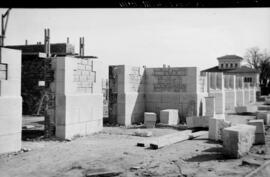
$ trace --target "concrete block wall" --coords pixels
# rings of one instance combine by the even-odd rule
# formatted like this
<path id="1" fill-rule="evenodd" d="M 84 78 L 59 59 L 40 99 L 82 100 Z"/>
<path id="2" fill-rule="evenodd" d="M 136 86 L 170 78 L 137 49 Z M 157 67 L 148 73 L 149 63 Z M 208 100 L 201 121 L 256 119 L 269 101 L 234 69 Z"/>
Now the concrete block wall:
<path id="1" fill-rule="evenodd" d="M 56 136 L 65 139 L 70 139 L 77 135 L 81 136 L 85 135 L 102 130 L 103 124 L 103 99 L 101 85 L 102 87 L 101 79 L 99 75 L 102 71 L 102 68 L 99 61 L 94 59 L 83 59 L 71 57 L 57 57 L 56 60 L 55 81 L 56 97 L 55 95 L 56 103 L 55 113 L 56 117 Z"/>
<path id="2" fill-rule="evenodd" d="M 110 76 L 110 109 L 109 116 L 112 121 L 116 122 L 123 125 L 129 125 L 136 122 L 136 123 L 143 122 L 145 107 L 144 83 L 144 67 L 139 67 L 123 65 L 119 65 L 117 66 L 110 66 L 110 71 L 111 69 Z"/>
<path id="3" fill-rule="evenodd" d="M 145 88 L 146 108 L 147 111 L 155 112 L 159 117 L 160 110 L 167 109 L 178 109 L 180 116 L 180 118 L 183 117 L 195 115 L 195 116 L 200 114 L 203 115 L 205 111 L 205 102 L 204 97 L 206 96 L 206 92 L 200 92 L 205 90 L 206 86 L 203 84 L 207 84 L 204 81 L 202 84 L 202 79 L 200 75 L 199 69 L 195 67 L 175 67 L 171 68 L 167 67 L 161 68 L 146 68 Z"/>
<path id="4" fill-rule="evenodd" d="M 18 151 L 21 149 L 21 138 L 22 116 L 22 109 L 21 86 L 21 51 L 17 50 L 10 49 L 4 48 L 0 48 L 1 56 L 1 63 L 5 63 L 8 64 L 8 80 L 0 80 L 0 154 L 3 153 Z"/>

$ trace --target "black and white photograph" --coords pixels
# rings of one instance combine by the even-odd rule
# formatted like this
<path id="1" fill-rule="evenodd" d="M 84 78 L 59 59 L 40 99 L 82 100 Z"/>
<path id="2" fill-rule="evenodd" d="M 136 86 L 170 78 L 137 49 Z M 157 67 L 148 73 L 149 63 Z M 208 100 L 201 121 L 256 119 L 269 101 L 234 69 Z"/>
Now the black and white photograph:
<path id="1" fill-rule="evenodd" d="M 14 7 L 0 6 L 1 23 L 0 44 L 0 177 L 270 177 L 270 7 L 211 7 L 196 1 L 191 4 L 184 4 L 168 1 L 164 4 L 149 0 L 141 1 L 123 1 L 112 7 L 100 6 L 74 8 L 66 7 L 48 8 L 36 7 Z"/>

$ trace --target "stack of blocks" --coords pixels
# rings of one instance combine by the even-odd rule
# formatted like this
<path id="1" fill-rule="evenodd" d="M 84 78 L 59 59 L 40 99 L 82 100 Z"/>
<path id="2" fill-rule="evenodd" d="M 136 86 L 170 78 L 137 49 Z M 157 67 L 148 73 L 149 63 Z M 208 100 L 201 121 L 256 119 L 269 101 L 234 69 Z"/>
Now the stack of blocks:
<path id="1" fill-rule="evenodd" d="M 247 153 L 248 153 L 251 147 L 254 142 L 254 138 L 256 129 L 256 127 L 251 125 L 240 124 L 238 125 L 229 127 L 224 129 L 223 132 L 223 145 L 224 155 L 234 158 L 239 158 L 243 156 Z"/>
<path id="2" fill-rule="evenodd" d="M 164 109 L 166 110 L 161 110 L 160 113 L 160 122 L 165 124 L 172 125 L 177 125 L 179 123 L 178 110 L 176 109 Z"/>
<path id="3" fill-rule="evenodd" d="M 144 115 L 144 124 L 146 127 L 147 128 L 154 128 L 156 123 L 157 118 L 156 113 L 149 112 L 145 112 Z"/>
<path id="4" fill-rule="evenodd" d="M 188 129 L 189 128 L 198 128 L 196 127 L 200 128 L 198 127 L 203 128 L 208 128 L 209 124 L 209 118 L 211 117 L 207 116 L 193 116 L 191 117 L 187 117 L 186 120 Z"/>
<path id="5" fill-rule="evenodd" d="M 216 141 L 223 140 L 222 136 L 223 137 L 222 133 L 223 129 L 231 126 L 231 124 L 228 120 L 227 122 L 224 118 L 210 118 L 209 121 L 209 133 L 208 135 L 209 139 Z"/>
<path id="6" fill-rule="evenodd" d="M 264 124 L 263 120 L 250 120 L 248 123 L 248 125 L 251 125 L 256 126 L 255 136 L 255 140 L 254 144 L 265 144 L 265 133 Z"/>
<path id="7" fill-rule="evenodd" d="M 257 114 L 256 119 L 260 119 L 264 120 L 264 124 L 266 125 L 270 125 L 270 112 L 257 112 Z"/>

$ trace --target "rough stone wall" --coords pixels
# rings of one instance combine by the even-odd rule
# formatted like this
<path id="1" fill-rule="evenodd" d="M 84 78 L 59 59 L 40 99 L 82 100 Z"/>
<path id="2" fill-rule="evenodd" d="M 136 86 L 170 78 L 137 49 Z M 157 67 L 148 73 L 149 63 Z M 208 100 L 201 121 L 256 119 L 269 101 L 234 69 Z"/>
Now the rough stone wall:
<path id="1" fill-rule="evenodd" d="M 21 86 L 21 51 L 17 50 L 10 49 L 4 48 L 0 48 L 1 56 L 1 63 L 6 63 L 8 66 L 8 80 L 0 80 L 0 153 L 5 153 L 20 150 L 21 146 L 21 137 L 22 115 L 22 109 Z"/>
<path id="2" fill-rule="evenodd" d="M 57 57 L 56 62 L 55 81 L 56 95 L 55 100 L 56 98 L 56 136 L 61 138 L 68 139 L 72 138 L 75 136 L 81 136 L 96 132 L 101 130 L 103 126 L 103 101 L 101 77 L 99 73 L 103 72 L 100 64 L 98 60 L 86 59 L 82 59 L 71 57 Z"/>

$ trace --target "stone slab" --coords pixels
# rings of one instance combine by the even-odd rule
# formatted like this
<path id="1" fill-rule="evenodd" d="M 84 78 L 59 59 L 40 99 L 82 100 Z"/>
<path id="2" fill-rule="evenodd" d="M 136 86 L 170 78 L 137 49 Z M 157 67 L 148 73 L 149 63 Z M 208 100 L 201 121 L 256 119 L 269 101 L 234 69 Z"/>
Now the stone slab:
<path id="1" fill-rule="evenodd" d="M 263 133 L 255 133 L 255 140 L 254 144 L 257 145 L 261 144 L 265 144 L 265 134 Z"/>
<path id="2" fill-rule="evenodd" d="M 255 133 L 265 133 L 264 121 L 260 119 L 261 120 L 256 119 L 258 120 L 249 120 L 248 125 L 251 125 L 256 126 L 256 130 Z"/>
<path id="3" fill-rule="evenodd" d="M 222 133 L 223 129 L 231 126 L 231 123 L 222 118 L 210 118 L 209 121 L 209 130 L 208 135 L 209 139 L 216 141 L 221 140 L 222 140 Z"/>
<path id="4" fill-rule="evenodd" d="M 251 125 L 250 125 L 241 124 L 226 128 L 223 131 L 223 151 L 224 155 L 228 156 L 232 158 L 239 158 L 243 156 L 248 153 L 251 147 L 254 142 L 255 137 L 255 133 L 256 127 Z"/>
<path id="5" fill-rule="evenodd" d="M 160 122 L 165 124 L 172 125 L 177 125 L 179 122 L 178 110 L 176 109 L 164 109 L 166 110 L 161 110 L 160 113 Z"/>
<path id="6" fill-rule="evenodd" d="M 200 128 L 198 127 L 204 128 L 208 128 L 209 126 L 209 118 L 211 117 L 207 116 L 194 116 L 190 117 L 187 117 L 186 120 L 188 128 Z"/>
<path id="7" fill-rule="evenodd" d="M 244 177 L 269 177 L 270 175 L 270 160 L 267 161 L 262 165 L 258 168 L 253 171 Z"/>
<path id="8" fill-rule="evenodd" d="M 257 112 L 256 119 L 260 119 L 264 120 L 264 124 L 266 125 L 270 125 L 270 112 Z"/>

